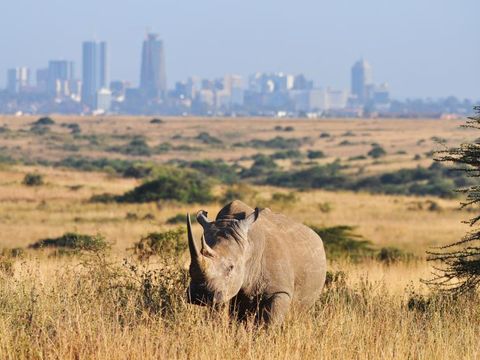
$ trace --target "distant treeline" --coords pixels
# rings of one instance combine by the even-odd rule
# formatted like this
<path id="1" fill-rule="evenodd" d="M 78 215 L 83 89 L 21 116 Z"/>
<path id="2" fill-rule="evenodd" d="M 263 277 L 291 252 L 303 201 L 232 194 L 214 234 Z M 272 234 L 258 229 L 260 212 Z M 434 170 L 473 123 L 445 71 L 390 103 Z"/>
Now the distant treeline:
<path id="1" fill-rule="evenodd" d="M 228 184 L 243 182 L 300 189 L 316 189 L 362 191 L 375 193 L 424 196 L 429 195 L 447 198 L 456 196 L 454 189 L 472 185 L 472 179 L 463 172 L 455 171 L 444 166 L 440 163 L 434 163 L 428 167 L 418 167 L 410 169 L 402 169 L 375 175 L 365 176 L 358 174 L 348 174 L 344 171 L 349 166 L 338 161 L 323 165 L 316 164 L 287 171 L 280 169 L 274 160 L 284 158 L 299 158 L 305 156 L 295 150 L 288 150 L 267 155 L 257 154 L 252 157 L 253 164 L 248 168 L 235 164 L 229 164 L 219 159 L 190 161 L 176 160 L 164 165 L 134 160 L 100 158 L 68 157 L 56 162 L 40 161 L 35 164 L 50 166 L 70 168 L 85 171 L 101 171 L 110 173 L 117 176 L 143 179 L 149 181 L 165 173 L 165 168 L 177 168 L 176 176 L 177 180 L 187 178 L 179 175 L 187 171 L 190 176 L 201 174 L 217 182 Z M 322 156 L 322 154 L 308 154 L 307 158 L 315 156 Z M 0 158 L 6 162 L 12 164 L 12 159 Z"/>

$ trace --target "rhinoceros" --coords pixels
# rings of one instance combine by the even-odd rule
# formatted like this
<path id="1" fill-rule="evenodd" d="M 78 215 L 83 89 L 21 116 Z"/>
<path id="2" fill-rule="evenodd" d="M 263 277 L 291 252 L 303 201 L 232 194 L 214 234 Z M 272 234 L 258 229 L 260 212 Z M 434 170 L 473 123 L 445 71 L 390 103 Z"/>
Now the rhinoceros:
<path id="1" fill-rule="evenodd" d="M 214 221 L 209 221 L 206 211 L 202 210 L 197 213 L 197 221 L 203 228 L 203 236 L 199 239 L 194 238 L 190 217 L 187 213 L 187 225 L 188 241 L 191 260 L 189 271 L 191 279 L 187 292 L 187 301 L 192 304 L 215 306 L 221 304 L 229 304 L 230 313 L 238 319 L 246 319 L 253 316 L 259 323 L 274 324 L 281 324 L 290 308 L 306 309 L 312 306 L 321 293 L 326 277 L 326 258 L 322 240 L 312 229 L 281 214 L 274 213 L 269 209 L 254 209 L 236 199 L 222 208 Z"/>

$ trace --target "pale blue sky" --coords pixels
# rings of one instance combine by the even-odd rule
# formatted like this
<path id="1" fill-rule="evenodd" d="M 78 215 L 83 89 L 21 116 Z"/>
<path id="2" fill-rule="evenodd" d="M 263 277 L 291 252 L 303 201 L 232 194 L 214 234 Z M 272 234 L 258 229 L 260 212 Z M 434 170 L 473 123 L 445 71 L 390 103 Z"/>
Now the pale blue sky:
<path id="1" fill-rule="evenodd" d="M 141 44 L 147 27 L 161 35 L 165 41 L 167 56 L 167 72 L 169 85 L 190 75 L 213 77 L 228 73 L 248 74 L 257 71 L 282 71 L 294 73 L 303 72 L 320 86 L 349 88 L 350 67 L 357 58 L 364 57 L 373 65 L 375 82 L 388 81 L 394 97 L 437 97 L 453 95 L 480 99 L 480 55 L 479 0 L 271 0 L 49 0 L 1 0 L 0 43 L 0 84 L 4 84 L 6 68 L 23 65 L 35 68 L 45 66 L 49 59 L 62 58 L 75 60 L 79 77 L 81 68 L 81 41 L 95 38 L 108 41 L 110 49 L 110 79 L 129 79 L 134 83 L 138 83 Z"/>

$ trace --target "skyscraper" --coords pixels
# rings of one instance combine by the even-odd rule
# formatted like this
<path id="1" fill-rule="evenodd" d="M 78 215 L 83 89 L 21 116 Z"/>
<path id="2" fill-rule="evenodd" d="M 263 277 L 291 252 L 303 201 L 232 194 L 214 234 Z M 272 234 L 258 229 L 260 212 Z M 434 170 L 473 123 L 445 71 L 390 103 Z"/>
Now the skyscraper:
<path id="1" fill-rule="evenodd" d="M 140 81 L 140 89 L 146 97 L 151 99 L 162 98 L 166 95 L 167 85 L 166 81 L 165 58 L 165 54 L 163 41 L 159 39 L 157 34 L 153 34 L 149 33 L 144 41 L 142 49 L 142 57 Z"/>
<path id="2" fill-rule="evenodd" d="M 368 100 L 369 92 L 369 88 L 373 83 L 372 67 L 363 59 L 356 62 L 353 66 L 351 72 L 351 93 L 355 96 L 357 101 L 361 104 L 364 104 Z"/>
<path id="3" fill-rule="evenodd" d="M 83 60 L 82 69 L 82 102 L 86 105 L 90 107 L 90 109 L 95 109 L 97 93 L 100 89 L 108 88 L 108 79 L 107 72 L 108 74 L 107 61 L 107 46 L 106 42 L 89 41 L 83 43 L 82 56 Z"/>
<path id="4" fill-rule="evenodd" d="M 47 82 L 48 92 L 54 96 L 61 95 L 67 95 L 69 92 L 69 88 L 70 82 L 74 77 L 74 66 L 73 62 L 69 61 L 61 60 L 53 60 L 49 61 L 48 68 L 48 75 Z"/>
<path id="5" fill-rule="evenodd" d="M 7 92 L 14 94 L 19 93 L 23 89 L 29 85 L 30 79 L 30 69 L 26 67 L 17 67 L 19 68 L 7 69 Z"/>

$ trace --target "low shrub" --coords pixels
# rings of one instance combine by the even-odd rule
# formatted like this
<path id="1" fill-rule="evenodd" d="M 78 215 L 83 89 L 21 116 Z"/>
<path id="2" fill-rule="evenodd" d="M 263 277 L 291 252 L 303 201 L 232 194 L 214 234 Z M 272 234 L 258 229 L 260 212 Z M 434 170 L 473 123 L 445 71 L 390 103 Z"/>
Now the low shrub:
<path id="1" fill-rule="evenodd" d="M 203 143 L 209 145 L 220 145 L 224 143 L 219 139 L 210 135 L 209 133 L 205 132 L 201 132 L 194 138 L 198 140 L 199 140 Z"/>
<path id="2" fill-rule="evenodd" d="M 150 156 L 152 152 L 151 149 L 147 143 L 145 138 L 141 136 L 136 136 L 128 144 L 121 146 L 117 146 L 111 147 L 107 150 L 114 152 L 118 152 L 126 155 L 137 156 Z"/>
<path id="3" fill-rule="evenodd" d="M 246 147 L 262 148 L 283 149 L 294 149 L 300 147 L 302 144 L 302 140 L 297 138 L 285 138 L 278 136 L 274 138 L 267 140 L 254 139 L 249 141 L 245 143 L 237 143 L 233 146 Z"/>
<path id="4" fill-rule="evenodd" d="M 317 150 L 308 150 L 307 157 L 310 159 L 318 159 L 325 158 L 326 156 L 323 151 Z"/>
<path id="5" fill-rule="evenodd" d="M 211 192 L 212 188 L 212 182 L 202 174 L 196 171 L 183 169 L 169 168 L 165 168 L 158 171 L 158 175 L 153 179 L 146 182 L 123 195 L 117 196 L 116 199 L 119 202 L 134 203 L 142 203 L 163 200 L 172 200 L 184 203 L 202 203 L 209 202 L 214 198 Z"/>
<path id="6" fill-rule="evenodd" d="M 209 177 L 215 178 L 223 183 L 230 184 L 237 182 L 239 177 L 235 167 L 228 164 L 221 159 L 213 160 L 207 160 L 197 160 L 190 162 L 186 162 L 180 163 L 181 167 L 188 167 L 197 171 Z"/>
<path id="7" fill-rule="evenodd" d="M 43 176 L 41 174 L 35 173 L 27 173 L 24 177 L 22 183 L 23 184 L 27 186 L 40 186 L 44 184 Z"/>
<path id="8" fill-rule="evenodd" d="M 322 238 L 328 259 L 345 258 L 349 258 L 353 260 L 359 260 L 363 258 L 372 257 L 375 252 L 371 242 L 355 232 L 355 228 L 347 225 L 337 225 L 339 226 L 327 227 L 323 227 L 309 226 Z"/>
<path id="9" fill-rule="evenodd" d="M 157 118 L 153 118 L 155 119 L 151 119 L 149 122 L 152 124 L 161 124 L 165 122 L 163 119 Z"/>
<path id="10" fill-rule="evenodd" d="M 164 232 L 157 232 L 151 233 L 140 239 L 140 241 L 134 244 L 134 252 L 140 260 L 146 260 L 155 255 L 162 257 L 176 257 L 185 251 L 187 247 L 187 243 L 184 238 L 185 231 L 183 227 L 181 227 L 175 230 L 171 230 Z"/>
<path id="11" fill-rule="evenodd" d="M 40 126 L 45 126 L 54 125 L 55 123 L 55 121 L 49 117 L 42 117 L 40 118 L 31 125 Z"/>
<path id="12" fill-rule="evenodd" d="M 32 249 L 55 248 L 59 249 L 60 248 L 66 249 L 74 251 L 100 251 L 105 250 L 109 248 L 109 244 L 106 242 L 105 238 L 100 235 L 95 235 L 95 236 L 76 233 L 72 232 L 68 232 L 61 236 L 56 238 L 48 238 L 39 240 L 28 247 Z"/>
<path id="13" fill-rule="evenodd" d="M 270 155 L 271 158 L 276 160 L 277 159 L 298 159 L 302 157 L 302 153 L 298 150 L 292 149 L 291 150 L 287 150 L 281 151 L 276 152 Z M 255 157 L 259 155 L 255 155 Z"/>
<path id="14" fill-rule="evenodd" d="M 375 159 L 382 157 L 386 155 L 386 152 L 381 146 L 377 145 L 376 145 L 372 147 L 372 149 L 366 154 L 369 156 Z"/>

